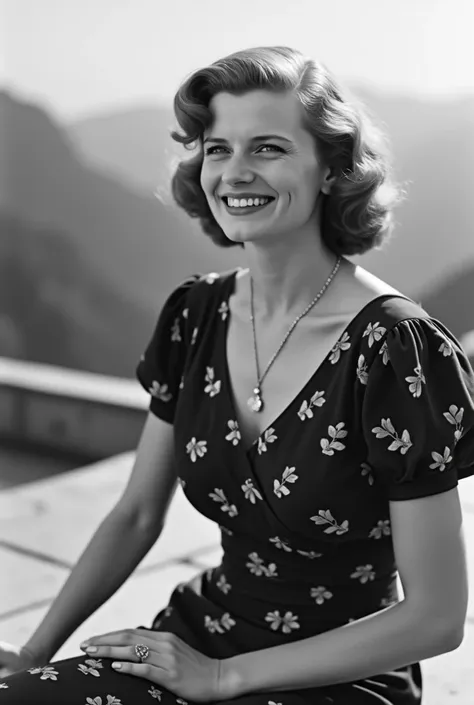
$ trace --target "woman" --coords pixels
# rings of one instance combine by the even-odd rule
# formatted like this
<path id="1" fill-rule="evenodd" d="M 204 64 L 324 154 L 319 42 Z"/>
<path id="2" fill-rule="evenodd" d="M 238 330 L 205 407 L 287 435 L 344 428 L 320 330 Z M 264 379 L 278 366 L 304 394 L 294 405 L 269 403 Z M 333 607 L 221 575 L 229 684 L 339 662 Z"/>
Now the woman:
<path id="1" fill-rule="evenodd" d="M 248 705 L 413 705 L 421 702 L 422 681 L 419 661 L 457 648 L 462 642 L 468 595 L 457 481 L 474 473 L 474 374 L 458 341 L 414 301 L 345 258 L 379 245 L 393 229 L 393 210 L 403 195 L 391 179 L 387 150 L 362 109 L 346 97 L 324 66 L 287 47 L 265 47 L 235 53 L 188 77 L 175 96 L 175 112 L 183 133 L 172 133 L 175 140 L 197 146 L 197 155 L 179 165 L 172 182 L 174 198 L 219 246 L 242 246 L 249 267 L 186 279 L 170 294 L 136 372 L 152 399 L 129 483 L 119 503 L 101 525 L 42 624 L 22 650 L 4 649 L 4 659 L 15 672 L 4 680 L 1 702 L 103 704 L 230 702 Z M 96 651 L 45 666 L 72 631 L 119 587 L 158 537 L 178 478 L 191 504 L 221 527 L 223 563 L 178 586 L 150 626 L 90 637 Z M 100 560 L 110 554 L 119 556 L 112 576 Z M 403 586 L 404 600 L 397 592 L 397 574 Z"/>

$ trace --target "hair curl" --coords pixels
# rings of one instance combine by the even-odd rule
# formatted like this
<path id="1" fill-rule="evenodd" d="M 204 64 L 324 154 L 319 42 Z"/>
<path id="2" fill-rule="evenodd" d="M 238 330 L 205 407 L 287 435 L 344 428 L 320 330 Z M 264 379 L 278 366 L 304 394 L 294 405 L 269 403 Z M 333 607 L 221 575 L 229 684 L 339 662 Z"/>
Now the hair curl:
<path id="1" fill-rule="evenodd" d="M 179 162 L 171 180 L 171 192 L 175 202 L 191 217 L 199 219 L 202 229 L 218 246 L 227 247 L 238 244 L 228 239 L 214 218 L 200 183 L 200 176 L 203 159 L 203 133 L 213 123 L 213 115 L 209 107 L 211 99 L 218 93 L 223 91 L 238 95 L 254 90 L 265 89 L 280 92 L 293 91 L 303 106 L 303 126 L 314 138 L 323 162 L 333 168 L 332 175 L 336 176 L 329 194 L 323 196 L 321 216 L 321 232 L 326 245 L 337 254 L 346 255 L 362 254 L 375 247 L 379 247 L 390 235 L 394 229 L 393 209 L 403 200 L 405 192 L 393 179 L 390 153 L 385 134 L 375 123 L 362 103 L 339 85 L 324 64 L 305 56 L 301 52 L 287 47 L 275 46 L 252 48 L 234 53 L 194 72 L 181 85 L 174 98 L 175 116 L 184 134 L 172 130 L 171 137 L 189 150 L 199 144 L 199 152 L 190 159 Z"/>

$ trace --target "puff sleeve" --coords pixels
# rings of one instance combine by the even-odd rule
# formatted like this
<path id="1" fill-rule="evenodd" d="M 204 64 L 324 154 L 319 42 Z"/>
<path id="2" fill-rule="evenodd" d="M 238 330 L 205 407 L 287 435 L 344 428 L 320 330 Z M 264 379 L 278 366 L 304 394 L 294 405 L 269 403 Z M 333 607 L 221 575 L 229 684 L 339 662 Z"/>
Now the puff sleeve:
<path id="1" fill-rule="evenodd" d="M 474 475 L 474 372 L 460 344 L 443 324 L 431 318 L 414 318 L 398 322 L 388 333 L 370 368 L 362 408 L 362 428 L 368 451 L 367 462 L 372 467 L 375 479 L 382 484 L 385 494 L 389 500 L 404 500 L 437 494 L 456 487 L 459 479 Z"/>
<path id="2" fill-rule="evenodd" d="M 135 375 L 142 386 L 150 395 L 150 411 L 160 418 L 170 423 L 174 421 L 174 415 L 183 377 L 189 343 L 189 317 L 188 298 L 192 285 L 200 278 L 197 274 L 189 277 L 173 290 L 163 305 L 150 340 L 136 368 Z"/>

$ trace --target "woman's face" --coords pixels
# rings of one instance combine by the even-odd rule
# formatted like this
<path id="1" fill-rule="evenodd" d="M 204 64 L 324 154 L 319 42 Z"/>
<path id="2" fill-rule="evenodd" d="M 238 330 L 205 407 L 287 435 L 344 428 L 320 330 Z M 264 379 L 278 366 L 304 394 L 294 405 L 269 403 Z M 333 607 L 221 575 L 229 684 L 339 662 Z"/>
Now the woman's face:
<path id="1" fill-rule="evenodd" d="M 213 97 L 209 106 L 215 119 L 212 125 L 203 135 L 203 163 L 201 173 L 201 184 L 214 217 L 227 237 L 233 241 L 242 243 L 294 236 L 300 231 L 314 232 L 318 228 L 316 205 L 322 189 L 329 193 L 329 168 L 324 167 L 318 156 L 314 139 L 302 126 L 302 106 L 292 92 L 278 93 L 265 90 L 255 90 L 239 96 L 222 92 Z M 239 199 L 250 197 L 269 197 L 273 199 L 265 205 L 241 207 L 230 206 L 222 199 L 225 195 Z"/>

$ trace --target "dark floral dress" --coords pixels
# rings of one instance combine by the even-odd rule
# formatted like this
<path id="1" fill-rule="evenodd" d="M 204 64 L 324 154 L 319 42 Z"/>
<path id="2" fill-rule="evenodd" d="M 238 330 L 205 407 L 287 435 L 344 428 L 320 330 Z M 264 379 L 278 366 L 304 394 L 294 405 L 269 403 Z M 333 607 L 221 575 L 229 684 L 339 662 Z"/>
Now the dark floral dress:
<path id="1" fill-rule="evenodd" d="M 184 493 L 196 509 L 221 527 L 222 563 L 175 587 L 168 604 L 155 616 L 150 629 L 173 632 L 207 656 L 222 658 L 303 639 L 344 625 L 399 602 L 388 501 L 423 497 L 453 489 L 460 479 L 474 474 L 474 373 L 458 341 L 443 324 L 429 316 L 418 304 L 400 295 L 380 295 L 358 312 L 318 369 L 281 414 L 248 450 L 243 445 L 232 396 L 226 356 L 226 332 L 230 314 L 228 302 L 234 288 L 237 269 L 222 274 L 194 275 L 179 285 L 167 299 L 137 370 L 138 379 L 151 396 L 150 411 L 174 425 L 177 470 Z M 422 677 L 417 663 L 367 679 L 317 688 L 247 695 L 230 702 L 242 705 L 413 705 L 421 703 Z M 81 698 L 67 703 L 96 703 L 93 693 L 100 693 L 104 705 L 113 697 L 123 705 L 153 702 L 153 698 L 166 705 L 186 702 L 162 687 L 114 673 L 105 658 L 96 687 L 82 685 Z M 51 664 L 62 680 L 62 666 L 66 670 L 63 687 L 76 686 L 90 659 L 81 658 Z M 5 680 L 12 693 L 27 678 L 20 673 Z M 25 704 L 36 702 L 30 688 Z"/>

